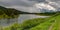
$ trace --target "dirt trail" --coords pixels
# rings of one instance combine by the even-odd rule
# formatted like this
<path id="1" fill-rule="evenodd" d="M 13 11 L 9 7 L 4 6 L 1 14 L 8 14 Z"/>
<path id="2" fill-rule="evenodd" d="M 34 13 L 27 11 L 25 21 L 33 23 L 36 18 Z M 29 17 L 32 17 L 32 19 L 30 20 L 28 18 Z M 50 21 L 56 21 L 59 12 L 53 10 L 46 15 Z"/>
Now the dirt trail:
<path id="1" fill-rule="evenodd" d="M 49 28 L 48 30 L 52 30 L 52 29 L 54 25 L 54 23 L 52 23 L 52 24 Z"/>

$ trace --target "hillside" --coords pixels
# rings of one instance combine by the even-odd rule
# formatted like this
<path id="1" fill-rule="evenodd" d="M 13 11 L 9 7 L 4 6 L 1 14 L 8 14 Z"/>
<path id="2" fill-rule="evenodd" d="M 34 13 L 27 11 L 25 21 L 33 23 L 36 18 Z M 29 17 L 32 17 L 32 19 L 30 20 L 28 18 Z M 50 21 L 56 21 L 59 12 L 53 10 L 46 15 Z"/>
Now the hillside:
<path id="1" fill-rule="evenodd" d="M 6 8 L 2 6 L 0 6 L 0 18 L 14 18 L 19 16 L 20 14 L 27 13 L 27 12 L 20 11 L 13 8 Z"/>
<path id="2" fill-rule="evenodd" d="M 0 18 L 7 18 L 14 17 L 14 15 L 19 15 L 20 11 L 19 11 L 15 9 L 11 9 L 0 6 Z"/>
<path id="3" fill-rule="evenodd" d="M 21 24 L 16 23 L 10 26 L 4 28 L 3 30 L 60 30 L 60 14 L 57 14 L 49 18 L 41 18 L 31 19 L 27 21 L 25 21 Z"/>
<path id="4" fill-rule="evenodd" d="M 60 29 L 59 25 L 60 27 L 59 22 L 60 24 L 60 20 L 59 17 L 60 19 L 60 14 L 57 14 L 49 18 L 41 19 L 30 20 L 29 22 L 29 20 L 25 22 L 24 21 L 23 28 L 21 29 L 26 30 L 60 30 L 59 27 Z M 36 20 L 36 21 L 35 22 L 35 20 Z"/>
<path id="5" fill-rule="evenodd" d="M 47 21 L 46 21 L 43 23 L 31 28 L 28 30 L 60 30 L 60 18 L 59 20 L 60 16 L 60 15 L 58 15 L 52 18 Z"/>

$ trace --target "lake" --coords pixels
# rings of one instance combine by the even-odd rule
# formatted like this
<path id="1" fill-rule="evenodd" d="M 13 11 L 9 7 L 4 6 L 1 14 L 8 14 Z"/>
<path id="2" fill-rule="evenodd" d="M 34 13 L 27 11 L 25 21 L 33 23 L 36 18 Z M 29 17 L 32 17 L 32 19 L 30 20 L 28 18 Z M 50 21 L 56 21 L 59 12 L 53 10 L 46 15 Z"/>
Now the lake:
<path id="1" fill-rule="evenodd" d="M 7 26 L 17 22 L 17 23 L 21 23 L 25 20 L 37 18 L 46 18 L 50 16 L 43 16 L 31 14 L 19 14 L 21 15 L 17 18 L 16 18 L 12 19 L 14 18 L 8 19 L 0 19 L 0 26 Z"/>

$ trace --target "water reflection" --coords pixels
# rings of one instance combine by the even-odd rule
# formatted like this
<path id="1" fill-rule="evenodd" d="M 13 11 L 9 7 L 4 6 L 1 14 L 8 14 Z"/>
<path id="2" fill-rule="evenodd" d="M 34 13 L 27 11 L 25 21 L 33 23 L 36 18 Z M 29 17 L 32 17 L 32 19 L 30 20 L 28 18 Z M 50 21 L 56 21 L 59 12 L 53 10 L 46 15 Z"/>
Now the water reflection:
<path id="1" fill-rule="evenodd" d="M 18 23 L 21 23 L 25 20 L 37 18 L 45 18 L 50 16 L 43 16 L 31 14 L 21 14 L 18 19 Z"/>
<path id="2" fill-rule="evenodd" d="M 0 19 L 0 26 L 7 26 L 11 24 L 15 23 L 19 20 L 16 18 L 12 19 Z"/>

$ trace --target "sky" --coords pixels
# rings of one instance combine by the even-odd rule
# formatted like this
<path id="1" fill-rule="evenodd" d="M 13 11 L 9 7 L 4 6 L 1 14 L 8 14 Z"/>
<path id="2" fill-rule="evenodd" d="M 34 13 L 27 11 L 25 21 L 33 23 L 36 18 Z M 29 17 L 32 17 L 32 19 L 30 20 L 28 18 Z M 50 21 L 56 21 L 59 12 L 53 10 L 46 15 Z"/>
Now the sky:
<path id="1" fill-rule="evenodd" d="M 30 12 L 32 13 L 33 12 L 39 13 L 41 11 L 39 10 L 45 11 L 41 9 L 43 9 L 51 10 L 55 11 L 60 9 L 60 0 L 0 0 L 0 6 L 3 6 L 9 8 L 13 8 L 17 9 L 21 11 Z"/>

